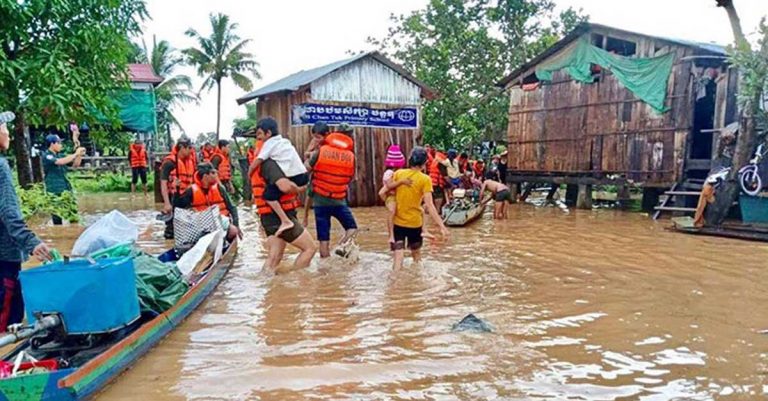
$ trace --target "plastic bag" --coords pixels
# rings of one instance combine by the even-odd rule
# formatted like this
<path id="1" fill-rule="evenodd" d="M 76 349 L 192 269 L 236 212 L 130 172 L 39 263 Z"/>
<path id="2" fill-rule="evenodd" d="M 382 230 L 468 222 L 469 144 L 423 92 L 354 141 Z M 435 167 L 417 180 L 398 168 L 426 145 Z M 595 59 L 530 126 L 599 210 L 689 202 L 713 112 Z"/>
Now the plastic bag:
<path id="1" fill-rule="evenodd" d="M 181 257 L 177 263 L 177 267 L 184 277 L 190 278 L 193 274 L 203 272 L 207 267 L 216 263 L 221 256 L 225 234 L 223 230 L 220 230 L 206 235 L 199 239 L 193 248 L 188 251 Z"/>
<path id="2" fill-rule="evenodd" d="M 114 245 L 123 243 L 134 242 L 137 240 L 139 235 L 138 226 L 117 210 L 113 210 L 85 230 L 74 244 L 71 254 L 74 256 L 80 256 L 89 255 L 95 252 Z"/>

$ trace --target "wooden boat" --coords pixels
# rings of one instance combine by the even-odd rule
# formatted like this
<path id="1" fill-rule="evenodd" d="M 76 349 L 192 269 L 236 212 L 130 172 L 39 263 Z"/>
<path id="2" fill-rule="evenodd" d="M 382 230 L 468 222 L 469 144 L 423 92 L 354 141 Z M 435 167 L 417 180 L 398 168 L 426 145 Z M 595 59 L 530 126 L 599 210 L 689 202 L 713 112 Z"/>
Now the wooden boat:
<path id="1" fill-rule="evenodd" d="M 487 201 L 481 202 L 472 201 L 465 198 L 463 199 L 456 199 L 444 209 L 444 215 L 443 217 L 445 226 L 464 226 L 476 220 L 481 217 L 486 207 Z"/>
<path id="2" fill-rule="evenodd" d="M 80 362 L 72 366 L 48 372 L 34 373 L 4 379 L 0 379 L 0 400 L 17 401 L 66 401 L 87 399 L 134 364 L 164 337 L 179 325 L 212 293 L 234 262 L 239 243 L 235 240 L 229 246 L 218 262 L 210 268 L 200 280 L 193 285 L 173 307 L 149 320 L 140 321 L 120 332 L 114 334 L 111 340 L 88 349 L 78 350 L 75 356 Z M 30 340 L 21 344 L 10 353 L 4 356 L 3 360 L 10 361 L 20 352 L 30 347 Z"/>

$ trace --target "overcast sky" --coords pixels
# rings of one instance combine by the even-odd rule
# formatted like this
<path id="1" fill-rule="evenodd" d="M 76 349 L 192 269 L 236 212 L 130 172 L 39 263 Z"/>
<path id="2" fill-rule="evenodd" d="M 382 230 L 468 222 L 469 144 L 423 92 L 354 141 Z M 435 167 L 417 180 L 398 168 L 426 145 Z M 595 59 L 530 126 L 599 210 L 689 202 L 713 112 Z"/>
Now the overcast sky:
<path id="1" fill-rule="evenodd" d="M 150 44 L 152 35 L 167 40 L 177 49 L 194 45 L 183 33 L 192 26 L 204 35 L 210 32 L 209 14 L 221 12 L 229 15 L 238 25 L 240 37 L 253 40 L 249 48 L 259 63 L 262 79 L 254 82 L 255 89 L 300 70 L 312 68 L 348 57 L 347 50 L 371 50 L 366 44 L 367 36 L 382 37 L 390 26 L 389 15 L 400 14 L 424 7 L 428 0 L 309 0 L 251 1 L 239 0 L 147 0 L 151 19 L 145 23 L 145 37 Z M 648 34 L 699 41 L 727 44 L 733 40 L 725 11 L 715 6 L 715 0 L 555 0 L 559 8 L 582 8 L 590 17 L 590 21 Z M 187 134 L 193 137 L 202 132 L 214 131 L 216 122 L 216 92 L 203 93 L 200 105 L 188 105 L 175 113 Z M 235 99 L 246 93 L 229 82 L 224 82 L 222 96 L 222 136 L 230 136 L 233 118 L 245 115 L 245 108 L 236 104 Z M 746 34 L 754 33 L 760 18 L 768 13 L 768 0 L 734 0 Z M 202 81 L 190 68 L 178 71 L 192 76 L 196 91 Z"/>

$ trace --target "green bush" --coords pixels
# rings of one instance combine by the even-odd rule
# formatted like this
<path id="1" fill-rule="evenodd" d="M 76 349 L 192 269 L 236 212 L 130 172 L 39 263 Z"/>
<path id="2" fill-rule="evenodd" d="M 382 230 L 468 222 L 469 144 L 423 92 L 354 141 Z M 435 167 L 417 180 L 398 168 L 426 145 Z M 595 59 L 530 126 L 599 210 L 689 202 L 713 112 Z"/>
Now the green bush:
<path id="1" fill-rule="evenodd" d="M 42 184 L 36 184 L 29 188 L 31 189 L 15 188 L 20 199 L 22 213 L 25 219 L 35 216 L 50 215 L 59 215 L 62 219 L 76 224 L 80 221 L 77 204 L 74 196 L 72 192 L 65 192 L 60 195 L 56 195 L 45 192 L 44 188 Z"/>
<path id="2" fill-rule="evenodd" d="M 71 174 L 70 177 L 74 187 L 78 192 L 87 193 L 122 192 L 130 192 L 131 179 L 130 175 L 108 172 L 106 173 L 98 173 L 94 176 L 87 176 Z M 148 172 L 147 180 L 148 186 L 152 186 L 154 182 L 153 172 Z"/>

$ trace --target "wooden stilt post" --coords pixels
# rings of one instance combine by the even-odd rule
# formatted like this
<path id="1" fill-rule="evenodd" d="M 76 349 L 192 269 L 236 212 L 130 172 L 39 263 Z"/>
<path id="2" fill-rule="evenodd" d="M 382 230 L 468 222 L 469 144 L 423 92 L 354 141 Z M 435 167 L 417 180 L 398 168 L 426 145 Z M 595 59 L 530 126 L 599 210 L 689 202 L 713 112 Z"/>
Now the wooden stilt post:
<path id="1" fill-rule="evenodd" d="M 578 196 L 578 186 L 574 184 L 568 184 L 566 188 L 565 202 L 567 206 L 571 206 L 572 207 L 576 205 Z"/>
<path id="2" fill-rule="evenodd" d="M 513 201 L 513 203 L 517 203 L 517 201 L 519 193 L 519 188 L 517 184 L 513 184 L 509 186 Z"/>
<path id="3" fill-rule="evenodd" d="M 642 206 L 642 210 L 648 212 L 653 212 L 655 207 L 659 204 L 660 191 L 656 188 L 643 188 Z"/>
<path id="4" fill-rule="evenodd" d="M 631 200 L 629 186 L 625 185 L 620 185 L 617 189 L 617 200 L 619 209 L 624 209 L 628 208 Z"/>
<path id="5" fill-rule="evenodd" d="M 592 185 L 584 184 L 578 184 L 578 193 L 576 207 L 579 209 L 592 209 Z"/>

